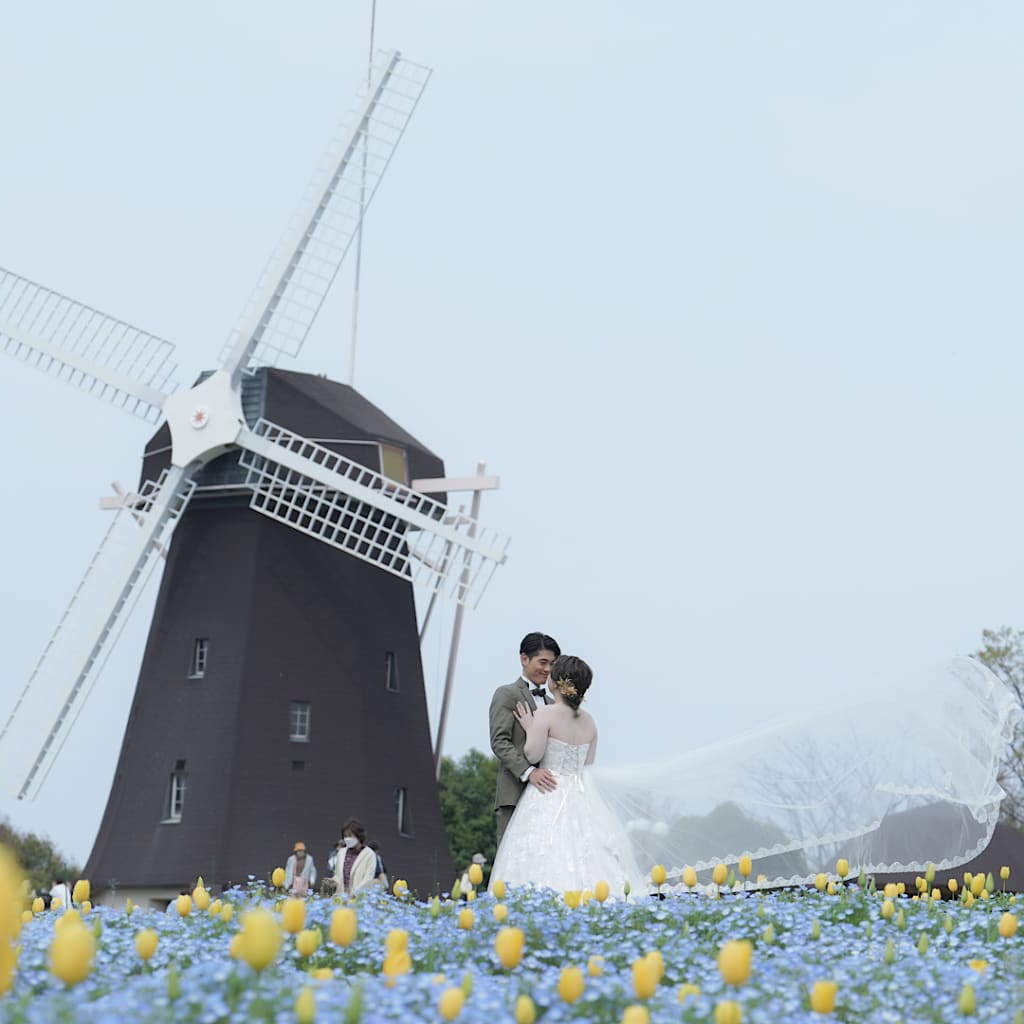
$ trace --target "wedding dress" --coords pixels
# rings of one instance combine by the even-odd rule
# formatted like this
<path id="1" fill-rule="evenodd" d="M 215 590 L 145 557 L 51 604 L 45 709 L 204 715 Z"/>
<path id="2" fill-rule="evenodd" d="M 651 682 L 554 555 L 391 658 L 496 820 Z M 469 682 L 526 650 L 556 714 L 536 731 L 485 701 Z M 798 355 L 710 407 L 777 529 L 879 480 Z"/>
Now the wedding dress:
<path id="1" fill-rule="evenodd" d="M 492 866 L 491 878 L 513 886 L 528 884 L 547 887 L 560 892 L 593 890 L 598 881 L 608 882 L 612 896 L 623 895 L 627 881 L 632 892 L 647 893 L 646 872 L 638 869 L 623 822 L 615 819 L 605 804 L 586 764 L 589 744 L 573 745 L 549 736 L 540 767 L 549 769 L 557 779 L 557 789 L 548 793 L 527 785 L 508 825 Z"/>
<path id="2" fill-rule="evenodd" d="M 766 724 L 731 739 L 691 749 L 662 760 L 622 766 L 584 766 L 588 748 L 550 739 L 541 764 L 556 773 L 559 786 L 552 794 L 527 786 L 495 858 L 491 876 L 513 884 L 531 883 L 559 890 L 591 888 L 602 878 L 618 893 L 626 879 L 635 895 L 648 892 L 652 865 L 665 866 L 669 889 L 682 886 L 685 867 L 695 868 L 701 885 L 709 884 L 716 863 L 736 868 L 744 855 L 754 861 L 750 883 L 766 885 L 808 884 L 821 872 L 834 874 L 838 858 L 848 860 L 851 873 L 925 873 L 931 863 L 939 870 L 951 869 L 981 854 L 991 839 L 1004 793 L 999 783 L 1000 767 L 1022 727 L 1020 701 L 1000 680 L 974 658 L 957 658 L 944 670 L 912 683 L 887 680 L 885 689 L 861 700 L 819 707 L 803 717 Z"/>

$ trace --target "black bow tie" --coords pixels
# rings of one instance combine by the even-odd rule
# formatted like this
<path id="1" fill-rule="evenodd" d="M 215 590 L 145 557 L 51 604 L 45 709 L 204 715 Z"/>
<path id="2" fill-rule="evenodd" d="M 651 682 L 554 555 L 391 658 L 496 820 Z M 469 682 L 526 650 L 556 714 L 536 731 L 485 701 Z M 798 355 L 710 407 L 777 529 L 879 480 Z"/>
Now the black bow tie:
<path id="1" fill-rule="evenodd" d="M 535 688 L 530 691 L 533 697 L 542 701 L 545 702 L 546 692 L 545 688 Z"/>

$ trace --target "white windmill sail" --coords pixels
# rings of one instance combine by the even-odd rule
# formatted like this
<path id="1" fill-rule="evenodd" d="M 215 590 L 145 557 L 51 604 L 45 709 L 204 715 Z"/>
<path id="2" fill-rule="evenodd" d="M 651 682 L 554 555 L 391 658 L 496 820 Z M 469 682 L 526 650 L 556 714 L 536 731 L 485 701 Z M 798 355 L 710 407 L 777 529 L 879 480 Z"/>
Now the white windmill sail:
<path id="1" fill-rule="evenodd" d="M 331 142 L 289 226 L 276 247 L 239 322 L 222 351 L 222 365 L 236 374 L 260 365 L 276 365 L 282 355 L 297 356 L 354 237 L 362 217 L 369 204 L 429 80 L 430 70 L 403 59 L 397 51 L 376 53 L 366 91 L 360 94 L 337 137 Z"/>
<path id="2" fill-rule="evenodd" d="M 496 567 L 505 561 L 508 539 L 462 515 L 449 523 L 446 506 L 427 496 L 261 418 L 252 430 L 244 430 L 237 441 L 246 451 L 240 460 L 249 470 L 248 484 L 254 488 L 250 508 L 393 574 L 448 596 L 459 603 L 475 607 Z"/>

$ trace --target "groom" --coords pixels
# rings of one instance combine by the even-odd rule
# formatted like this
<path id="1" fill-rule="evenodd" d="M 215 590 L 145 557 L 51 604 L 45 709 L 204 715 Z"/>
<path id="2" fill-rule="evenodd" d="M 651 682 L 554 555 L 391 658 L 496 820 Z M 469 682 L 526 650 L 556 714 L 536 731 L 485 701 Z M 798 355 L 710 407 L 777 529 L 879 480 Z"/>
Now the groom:
<path id="1" fill-rule="evenodd" d="M 520 644 L 521 675 L 514 683 L 498 687 L 492 698 L 489 713 L 491 749 L 499 762 L 495 802 L 497 842 L 500 847 L 503 835 L 517 803 L 526 785 L 531 784 L 548 793 L 556 788 L 556 779 L 549 770 L 532 765 L 523 754 L 527 735 L 513 714 L 516 703 L 523 703 L 535 711 L 537 704 L 549 703 L 546 687 L 552 663 L 561 654 L 559 644 L 550 635 L 534 632 L 526 635 Z"/>

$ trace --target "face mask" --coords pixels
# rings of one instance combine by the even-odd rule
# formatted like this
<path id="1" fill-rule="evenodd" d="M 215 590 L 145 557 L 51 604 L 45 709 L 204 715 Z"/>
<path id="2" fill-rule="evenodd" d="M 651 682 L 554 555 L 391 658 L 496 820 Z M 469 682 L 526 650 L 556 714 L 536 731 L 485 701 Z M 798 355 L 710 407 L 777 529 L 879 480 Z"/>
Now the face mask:
<path id="1" fill-rule="evenodd" d="M 356 837 L 348 836 L 343 838 L 344 845 L 348 848 L 352 848 L 357 845 L 358 841 Z"/>

